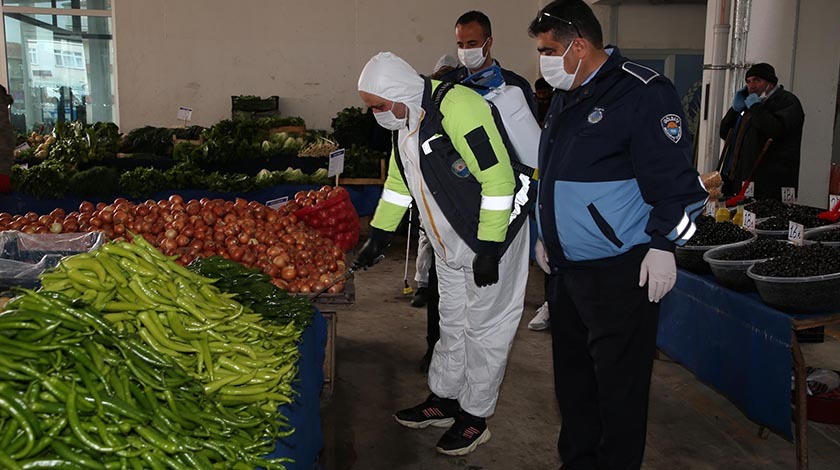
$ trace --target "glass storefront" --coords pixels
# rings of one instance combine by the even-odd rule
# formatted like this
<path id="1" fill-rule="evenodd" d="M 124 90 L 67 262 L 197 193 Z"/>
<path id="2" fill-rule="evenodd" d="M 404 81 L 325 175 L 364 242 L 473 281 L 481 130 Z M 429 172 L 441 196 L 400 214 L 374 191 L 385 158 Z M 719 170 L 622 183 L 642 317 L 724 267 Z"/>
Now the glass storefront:
<path id="1" fill-rule="evenodd" d="M 115 62 L 112 31 L 112 20 L 110 16 L 84 16 L 84 10 L 67 10 L 67 14 L 57 14 L 56 8 L 83 8 L 110 9 L 110 0 L 36 1 L 13 1 L 5 0 L 3 4 L 7 70 L 9 92 L 16 100 L 11 110 L 13 127 L 20 132 L 50 128 L 58 122 L 79 120 L 85 122 L 114 121 L 115 88 L 114 69 Z M 42 7 L 52 9 L 44 14 L 37 12 L 18 12 L 12 5 L 26 7 Z"/>

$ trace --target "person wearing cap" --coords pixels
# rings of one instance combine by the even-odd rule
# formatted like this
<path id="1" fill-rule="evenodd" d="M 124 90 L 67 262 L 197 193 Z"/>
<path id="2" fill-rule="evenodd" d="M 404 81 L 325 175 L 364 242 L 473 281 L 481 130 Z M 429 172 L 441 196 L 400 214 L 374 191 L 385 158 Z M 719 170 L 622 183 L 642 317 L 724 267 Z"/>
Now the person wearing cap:
<path id="1" fill-rule="evenodd" d="M 749 68 L 745 76 L 746 85 L 734 95 L 732 105 L 722 120 L 720 126 L 720 136 L 728 142 L 722 174 L 724 178 L 724 194 L 731 195 L 738 193 L 744 181 L 750 179 L 754 184 L 754 194 L 756 198 L 782 199 L 781 188 L 786 187 L 798 188 L 801 144 L 805 114 L 798 98 L 778 84 L 778 79 L 772 66 L 766 63 L 758 63 Z M 757 161 L 768 139 L 772 141 L 762 161 Z M 751 179 L 749 174 L 755 169 Z"/>
<path id="2" fill-rule="evenodd" d="M 459 60 L 451 55 L 447 54 L 443 54 L 437 62 L 430 77 L 430 78 L 434 79 L 439 80 L 445 75 L 459 67 Z"/>
<path id="3" fill-rule="evenodd" d="M 419 214 L 434 251 L 439 290 L 440 338 L 435 347 L 428 375 L 429 396 L 419 405 L 396 412 L 395 421 L 409 428 L 449 427 L 437 443 L 436 451 L 449 455 L 465 455 L 491 438 L 486 419 L 494 413 L 512 342 L 521 317 L 527 280 L 529 232 L 522 229 L 527 216 L 527 207 L 520 211 L 514 196 L 523 184 L 516 176 L 490 107 L 480 95 L 465 87 L 422 77 L 408 63 L 390 52 L 379 53 L 367 62 L 357 83 L 360 96 L 381 126 L 394 132 L 394 147 L 382 195 L 371 222 L 371 233 L 352 264 L 357 268 L 371 267 L 386 249 L 412 199 L 417 202 Z"/>
<path id="4" fill-rule="evenodd" d="M 542 132 L 539 155 L 540 180 L 537 210 L 540 238 L 535 247 L 537 263 L 550 276 L 548 294 L 556 398 L 563 418 L 557 447 L 565 469 L 639 470 L 644 456 L 649 390 L 656 344 L 660 300 L 674 287 L 677 275 L 674 254 L 675 246 L 684 245 L 696 231 L 694 220 L 703 210 L 708 196 L 692 163 L 692 144 L 682 125 L 685 120 L 680 100 L 672 83 L 653 70 L 624 58 L 617 46 L 604 46 L 601 25 L 585 0 L 560 0 L 549 3 L 530 24 L 529 33 L 536 41 L 542 75 L 555 90 Z"/>
<path id="5" fill-rule="evenodd" d="M 455 34 L 458 51 L 458 58 L 461 66 L 442 76 L 440 80 L 449 82 L 465 84 L 472 77 L 476 77 L 476 85 L 480 87 L 485 81 L 498 80 L 502 83 L 520 88 L 532 113 L 536 116 L 537 107 L 530 84 L 526 79 L 510 70 L 502 68 L 498 62 L 490 55 L 493 44 L 492 25 L 486 14 L 478 11 L 469 11 L 460 16 L 456 21 Z M 498 72 L 498 76 L 494 77 L 490 72 Z M 480 78 L 484 73 L 488 76 Z"/>

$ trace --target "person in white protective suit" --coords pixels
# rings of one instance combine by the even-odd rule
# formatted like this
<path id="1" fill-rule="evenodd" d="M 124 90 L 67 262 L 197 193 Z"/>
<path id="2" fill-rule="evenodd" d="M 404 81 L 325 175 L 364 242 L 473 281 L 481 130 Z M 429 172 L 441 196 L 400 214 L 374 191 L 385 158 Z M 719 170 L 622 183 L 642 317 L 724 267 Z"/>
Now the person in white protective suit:
<path id="1" fill-rule="evenodd" d="M 427 380 L 431 393 L 422 404 L 395 413 L 395 421 L 410 428 L 449 427 L 437 443 L 436 450 L 447 455 L 465 455 L 491 438 L 486 421 L 494 412 L 509 353 L 522 312 L 528 269 L 528 230 L 522 230 L 528 209 L 518 205 L 528 198 L 514 197 L 528 192 L 527 181 L 517 177 L 488 104 L 480 95 L 462 86 L 421 77 L 409 64 L 390 52 L 376 54 L 363 69 L 358 84 L 360 95 L 381 126 L 394 132 L 395 145 L 381 199 L 371 222 L 372 232 L 352 264 L 357 268 L 371 267 L 384 251 L 412 199 L 417 200 L 419 212 L 434 252 L 440 295 L 440 338 L 435 348 Z"/>

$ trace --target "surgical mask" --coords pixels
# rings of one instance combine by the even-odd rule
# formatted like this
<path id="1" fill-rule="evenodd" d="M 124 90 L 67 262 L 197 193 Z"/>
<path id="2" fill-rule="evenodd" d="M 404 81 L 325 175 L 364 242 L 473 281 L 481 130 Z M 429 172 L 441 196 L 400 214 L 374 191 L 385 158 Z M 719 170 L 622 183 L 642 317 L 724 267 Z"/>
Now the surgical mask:
<path id="1" fill-rule="evenodd" d="M 572 41 L 562 56 L 540 56 L 540 68 L 543 78 L 553 87 L 565 91 L 570 90 L 573 84 L 582 62 L 580 59 L 573 75 L 566 72 L 564 65 L 564 58 L 568 53 L 573 43 Z"/>
<path id="2" fill-rule="evenodd" d="M 407 126 L 407 116 L 402 118 L 397 118 L 393 112 L 393 108 L 396 104 L 395 102 L 390 110 L 374 113 L 374 116 L 378 124 L 385 129 L 393 131 L 402 129 Z"/>
<path id="3" fill-rule="evenodd" d="M 486 54 L 483 53 L 483 47 L 487 44 L 488 38 L 482 46 L 477 48 L 463 49 L 459 48 L 457 52 L 459 60 L 464 66 L 471 70 L 479 68 L 486 60 Z"/>

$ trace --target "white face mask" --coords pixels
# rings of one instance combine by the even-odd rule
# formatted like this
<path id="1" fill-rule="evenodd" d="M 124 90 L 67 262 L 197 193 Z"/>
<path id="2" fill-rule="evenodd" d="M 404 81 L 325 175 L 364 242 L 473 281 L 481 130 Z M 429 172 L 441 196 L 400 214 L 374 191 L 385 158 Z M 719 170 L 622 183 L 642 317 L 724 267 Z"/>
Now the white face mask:
<path id="1" fill-rule="evenodd" d="M 402 118 L 397 118 L 393 112 L 393 108 L 397 103 L 393 103 L 390 110 L 374 113 L 374 116 L 378 124 L 385 129 L 394 131 L 402 129 L 407 126 L 407 116 Z"/>
<path id="2" fill-rule="evenodd" d="M 540 56 L 540 68 L 543 78 L 554 88 L 566 91 L 570 90 L 581 65 L 581 59 L 572 75 L 566 72 L 564 65 L 564 58 L 568 53 L 573 43 L 572 41 L 562 56 Z"/>
<path id="3" fill-rule="evenodd" d="M 475 70 L 484 64 L 487 56 L 483 52 L 483 48 L 489 40 L 489 37 L 482 46 L 477 48 L 463 49 L 459 48 L 457 52 L 459 60 L 464 66 L 471 70 Z"/>

